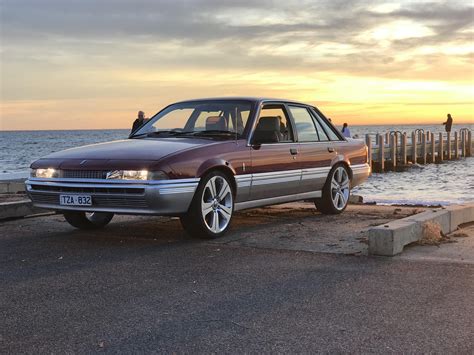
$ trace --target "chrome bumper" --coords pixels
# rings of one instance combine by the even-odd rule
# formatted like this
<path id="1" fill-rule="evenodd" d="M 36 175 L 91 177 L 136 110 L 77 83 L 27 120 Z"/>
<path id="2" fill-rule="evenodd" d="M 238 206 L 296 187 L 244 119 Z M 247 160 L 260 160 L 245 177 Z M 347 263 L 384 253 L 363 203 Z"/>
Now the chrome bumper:
<path id="1" fill-rule="evenodd" d="M 60 210 L 68 210 L 94 212 L 110 212 L 120 214 L 169 215 L 178 215 L 184 213 L 188 210 L 199 182 L 199 178 L 191 179 L 161 180 L 153 181 L 133 181 L 93 179 L 51 179 L 29 178 L 25 183 L 27 193 L 35 206 L 47 209 Z M 90 195 L 92 199 L 92 206 L 64 206 L 59 203 L 60 194 L 77 194 Z"/>
<path id="2" fill-rule="evenodd" d="M 369 164 L 365 163 L 366 164 L 360 164 L 352 165 L 351 168 L 353 177 L 352 178 L 351 183 L 351 187 L 353 187 L 361 184 L 367 180 L 371 173 L 371 168 Z"/>

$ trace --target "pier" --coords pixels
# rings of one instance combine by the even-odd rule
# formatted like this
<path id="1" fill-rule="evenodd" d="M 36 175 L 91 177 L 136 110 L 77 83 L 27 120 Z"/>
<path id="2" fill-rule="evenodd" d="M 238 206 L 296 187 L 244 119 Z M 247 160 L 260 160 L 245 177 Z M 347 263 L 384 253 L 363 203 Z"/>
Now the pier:
<path id="1" fill-rule="evenodd" d="M 397 171 L 401 171 L 414 164 L 440 163 L 446 160 L 454 160 L 466 157 L 471 157 L 473 153 L 472 133 L 468 128 L 463 128 L 458 131 L 452 132 L 433 133 L 422 129 L 417 129 L 409 134 L 405 132 L 394 131 L 373 135 L 367 134 L 365 140 L 368 147 L 368 160 L 373 172 Z"/>

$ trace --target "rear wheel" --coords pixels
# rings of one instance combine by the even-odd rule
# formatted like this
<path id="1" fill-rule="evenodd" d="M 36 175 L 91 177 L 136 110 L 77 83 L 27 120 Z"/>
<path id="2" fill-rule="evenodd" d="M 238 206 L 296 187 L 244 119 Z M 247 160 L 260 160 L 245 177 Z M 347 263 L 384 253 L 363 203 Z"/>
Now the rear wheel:
<path id="1" fill-rule="evenodd" d="M 219 237 L 225 233 L 229 228 L 233 213 L 234 203 L 234 195 L 230 179 L 223 173 L 219 171 L 214 171 L 204 177 L 197 189 L 188 213 L 180 218 L 181 223 L 188 234 L 195 237 L 211 239 Z"/>
<path id="2" fill-rule="evenodd" d="M 344 211 L 348 204 L 350 193 L 350 179 L 348 170 L 345 165 L 340 164 L 333 167 L 323 188 L 322 194 L 322 198 L 315 201 L 316 208 L 323 214 L 338 214 Z"/>
<path id="3" fill-rule="evenodd" d="M 94 229 L 99 229 L 107 225 L 112 219 L 114 215 L 113 213 L 99 212 L 88 212 L 72 211 L 64 212 L 64 216 L 67 222 L 74 227 L 81 229 L 89 230 Z"/>

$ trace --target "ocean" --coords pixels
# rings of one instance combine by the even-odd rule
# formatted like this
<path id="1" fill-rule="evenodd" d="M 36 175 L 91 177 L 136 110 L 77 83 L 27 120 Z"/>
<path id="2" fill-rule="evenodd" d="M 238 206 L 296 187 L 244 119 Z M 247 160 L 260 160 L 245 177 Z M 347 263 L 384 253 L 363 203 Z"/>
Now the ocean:
<path id="1" fill-rule="evenodd" d="M 395 173 L 373 174 L 366 183 L 354 189 L 353 193 L 363 196 L 365 202 L 376 202 L 382 204 L 422 204 L 429 205 L 438 204 L 445 205 L 457 203 L 474 202 L 474 157 L 447 162 L 440 164 L 416 165 L 404 172 Z M 30 163 L 40 157 L 60 150 L 83 145 L 127 138 L 129 130 L 60 130 L 56 131 L 0 131 L 0 180 L 27 175 Z M 444 131 L 442 125 L 400 125 L 396 126 L 378 125 L 370 126 L 350 126 L 351 134 L 363 138 L 365 134 L 371 134 L 382 133 L 394 130 L 410 133 L 418 127 L 436 133 Z M 474 132 L 474 123 L 465 125 L 453 125 L 453 131 L 465 127 Z"/>

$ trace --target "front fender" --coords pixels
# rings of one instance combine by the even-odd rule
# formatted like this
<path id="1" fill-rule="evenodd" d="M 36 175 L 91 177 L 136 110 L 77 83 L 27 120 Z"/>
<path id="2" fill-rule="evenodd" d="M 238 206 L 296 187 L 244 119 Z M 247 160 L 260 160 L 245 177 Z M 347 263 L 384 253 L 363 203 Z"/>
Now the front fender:
<path id="1" fill-rule="evenodd" d="M 234 176 L 236 175 L 236 171 L 235 169 L 230 162 L 223 159 L 217 158 L 213 158 L 205 161 L 200 165 L 196 173 L 196 177 L 201 177 L 207 173 L 209 171 L 215 169 L 220 169 L 227 170 Z"/>

